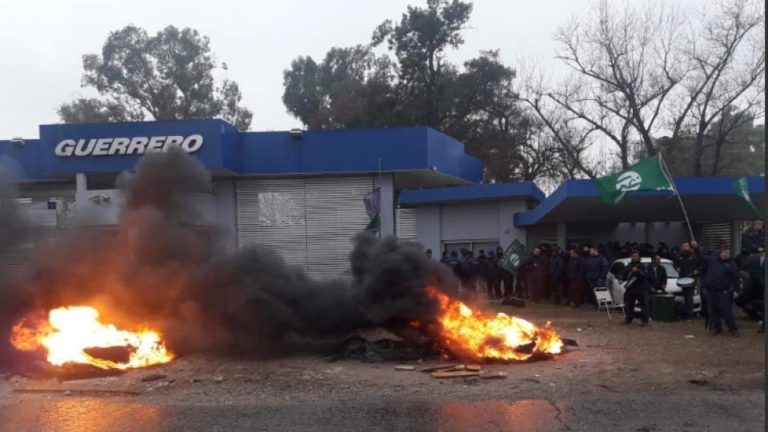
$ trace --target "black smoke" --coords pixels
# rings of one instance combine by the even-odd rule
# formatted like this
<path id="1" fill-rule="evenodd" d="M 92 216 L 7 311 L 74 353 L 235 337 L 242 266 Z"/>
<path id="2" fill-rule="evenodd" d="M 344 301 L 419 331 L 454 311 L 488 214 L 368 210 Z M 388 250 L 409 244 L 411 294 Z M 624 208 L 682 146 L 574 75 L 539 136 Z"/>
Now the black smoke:
<path id="1" fill-rule="evenodd" d="M 435 304 L 425 293 L 426 285 L 452 289 L 458 286 L 450 271 L 427 258 L 420 244 L 361 234 L 352 239 L 354 247 L 350 257 L 352 280 L 316 280 L 299 268 L 288 265 L 283 258 L 267 247 L 256 245 L 225 254 L 219 246 L 218 233 L 202 222 L 194 204 L 194 194 L 209 192 L 211 182 L 208 172 L 199 162 L 180 150 L 143 156 L 132 173 L 122 175 L 117 182 L 127 198 L 118 226 L 106 232 L 81 232 L 44 251 L 31 265 L 34 269 L 25 280 L 6 290 L 6 295 L 13 297 L 14 311 L 9 311 L 0 304 L 0 313 L 17 318 L 31 312 L 69 304 L 91 304 L 106 312 L 118 325 L 131 325 L 139 321 L 162 331 L 172 350 L 182 353 L 198 351 L 272 353 L 289 339 L 338 336 L 360 328 L 380 326 L 396 328 L 414 320 L 428 321 L 434 318 Z"/>

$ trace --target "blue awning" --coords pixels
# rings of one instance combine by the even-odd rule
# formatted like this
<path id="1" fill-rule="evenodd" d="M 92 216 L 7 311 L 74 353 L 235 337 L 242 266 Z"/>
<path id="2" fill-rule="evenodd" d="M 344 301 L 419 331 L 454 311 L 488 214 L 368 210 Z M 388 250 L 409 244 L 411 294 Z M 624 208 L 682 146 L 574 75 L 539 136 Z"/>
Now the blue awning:
<path id="1" fill-rule="evenodd" d="M 404 191 L 400 194 L 399 203 L 400 207 L 412 207 L 420 205 L 428 205 L 450 203 L 503 200 L 508 199 L 529 199 L 539 202 L 544 200 L 545 194 L 532 182 L 515 182 L 510 183 L 482 184 Z"/>
<path id="2" fill-rule="evenodd" d="M 515 215 L 515 226 L 521 227 L 542 224 L 588 222 L 632 222 L 679 221 L 684 219 L 678 199 L 669 191 L 641 191 L 628 193 L 618 205 L 607 204 L 602 201 L 592 180 L 570 180 L 565 182 L 554 192 L 535 208 Z M 733 187 L 736 177 L 725 176 L 721 177 L 675 177 L 674 181 L 692 222 L 713 222 L 735 220 L 746 220 L 759 218 L 741 198 L 735 194 Z M 750 195 L 757 208 L 765 209 L 765 176 L 753 176 L 747 178 Z"/>

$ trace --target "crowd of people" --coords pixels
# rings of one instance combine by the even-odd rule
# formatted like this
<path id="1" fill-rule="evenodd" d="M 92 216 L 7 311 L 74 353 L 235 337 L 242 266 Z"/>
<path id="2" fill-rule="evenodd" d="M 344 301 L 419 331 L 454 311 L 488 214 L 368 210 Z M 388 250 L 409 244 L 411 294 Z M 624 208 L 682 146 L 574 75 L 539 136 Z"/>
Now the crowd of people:
<path id="1" fill-rule="evenodd" d="M 460 281 L 464 292 L 472 294 L 485 293 L 492 299 L 516 297 L 535 303 L 549 303 L 579 308 L 585 303 L 597 306 L 593 288 L 604 287 L 613 260 L 630 257 L 630 262 L 615 276 L 625 282 L 625 293 L 623 301 L 627 313 L 625 323 L 631 323 L 635 304 L 640 308 L 641 325 L 646 325 L 649 319 L 650 293 L 664 292 L 668 275 L 661 262 L 662 258 L 671 260 L 680 277 L 694 278 L 706 297 L 703 313 L 709 317 L 710 327 L 714 333 L 720 333 L 722 319 L 731 333 L 738 334 L 731 307 L 733 290 L 738 281 L 738 273 L 749 257 L 764 250 L 764 236 L 762 221 L 753 224 L 742 236 L 742 251 L 733 258 L 727 241 L 721 240 L 718 246 L 706 253 L 695 240 L 671 247 L 662 242 L 656 245 L 614 241 L 596 245 L 570 245 L 565 251 L 553 244 L 540 244 L 533 247 L 528 258 L 521 262 L 513 272 L 498 265 L 505 252 L 501 247 L 491 251 L 479 250 L 476 257 L 472 250 L 444 251 L 440 261 L 451 268 Z M 694 319 L 694 285 L 682 287 L 684 298 L 683 319 Z M 640 263 L 643 257 L 651 257 L 651 263 L 647 265 Z"/>

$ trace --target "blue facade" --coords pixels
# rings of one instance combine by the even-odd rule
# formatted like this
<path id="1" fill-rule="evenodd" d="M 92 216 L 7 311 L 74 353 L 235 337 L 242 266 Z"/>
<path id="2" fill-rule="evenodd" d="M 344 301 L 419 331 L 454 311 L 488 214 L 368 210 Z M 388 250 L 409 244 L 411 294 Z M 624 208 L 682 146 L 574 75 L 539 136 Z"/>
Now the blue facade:
<path id="1" fill-rule="evenodd" d="M 294 137 L 288 132 L 238 132 L 232 125 L 220 120 L 197 120 L 92 124 L 44 125 L 40 127 L 40 139 L 25 140 L 23 144 L 0 140 L 0 157 L 5 156 L 17 162 L 21 170 L 21 179 L 25 181 L 37 181 L 70 177 L 76 173 L 93 173 L 116 172 L 133 169 L 140 155 L 136 154 L 119 154 L 116 147 L 110 155 L 61 156 L 55 153 L 56 146 L 66 140 L 83 141 L 82 147 L 104 138 L 103 153 L 108 153 L 108 147 L 115 138 L 158 137 L 159 142 L 166 138 L 199 135 L 204 143 L 193 153 L 210 171 L 225 171 L 244 176 L 393 172 L 428 170 L 468 182 L 479 182 L 482 178 L 482 165 L 480 161 L 465 154 L 463 143 L 429 128 L 417 127 L 375 129 L 304 131 L 301 137 Z"/>

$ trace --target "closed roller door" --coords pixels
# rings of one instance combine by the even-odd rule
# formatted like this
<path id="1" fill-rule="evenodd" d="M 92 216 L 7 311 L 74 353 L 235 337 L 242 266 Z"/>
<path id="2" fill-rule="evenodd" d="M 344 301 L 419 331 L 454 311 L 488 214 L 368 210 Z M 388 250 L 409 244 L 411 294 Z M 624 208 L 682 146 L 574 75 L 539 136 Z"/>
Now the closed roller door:
<path id="1" fill-rule="evenodd" d="M 27 262 L 37 249 L 61 237 L 75 226 L 75 193 L 76 189 L 74 183 L 38 183 L 36 184 L 23 184 L 19 186 L 19 198 L 16 203 L 21 216 L 29 226 L 29 230 L 26 236 L 18 242 L 0 247 L 0 267 L 6 266 L 17 266 Z"/>
<path id="2" fill-rule="evenodd" d="M 718 249 L 720 240 L 723 239 L 730 245 L 731 241 L 731 224 L 727 222 L 722 223 L 718 223 L 704 224 L 700 226 L 700 232 L 699 239 L 702 247 L 706 250 L 711 250 Z"/>
<path id="3" fill-rule="evenodd" d="M 314 277 L 326 278 L 338 276 L 349 269 L 349 254 L 353 248 L 352 237 L 363 230 L 369 222 L 364 203 L 364 196 L 373 190 L 373 177 L 358 177 L 311 178 L 306 180 L 306 204 L 308 272 Z"/>
<path id="4" fill-rule="evenodd" d="M 406 240 L 417 240 L 416 227 L 416 210 L 412 208 L 398 208 L 396 211 L 396 235 L 399 239 Z"/>
<path id="5" fill-rule="evenodd" d="M 238 243 L 240 247 L 255 244 L 267 245 L 284 257 L 289 264 L 294 265 L 306 266 L 307 259 L 306 242 L 305 188 L 303 179 L 270 179 L 268 180 L 240 180 L 236 181 Z"/>

